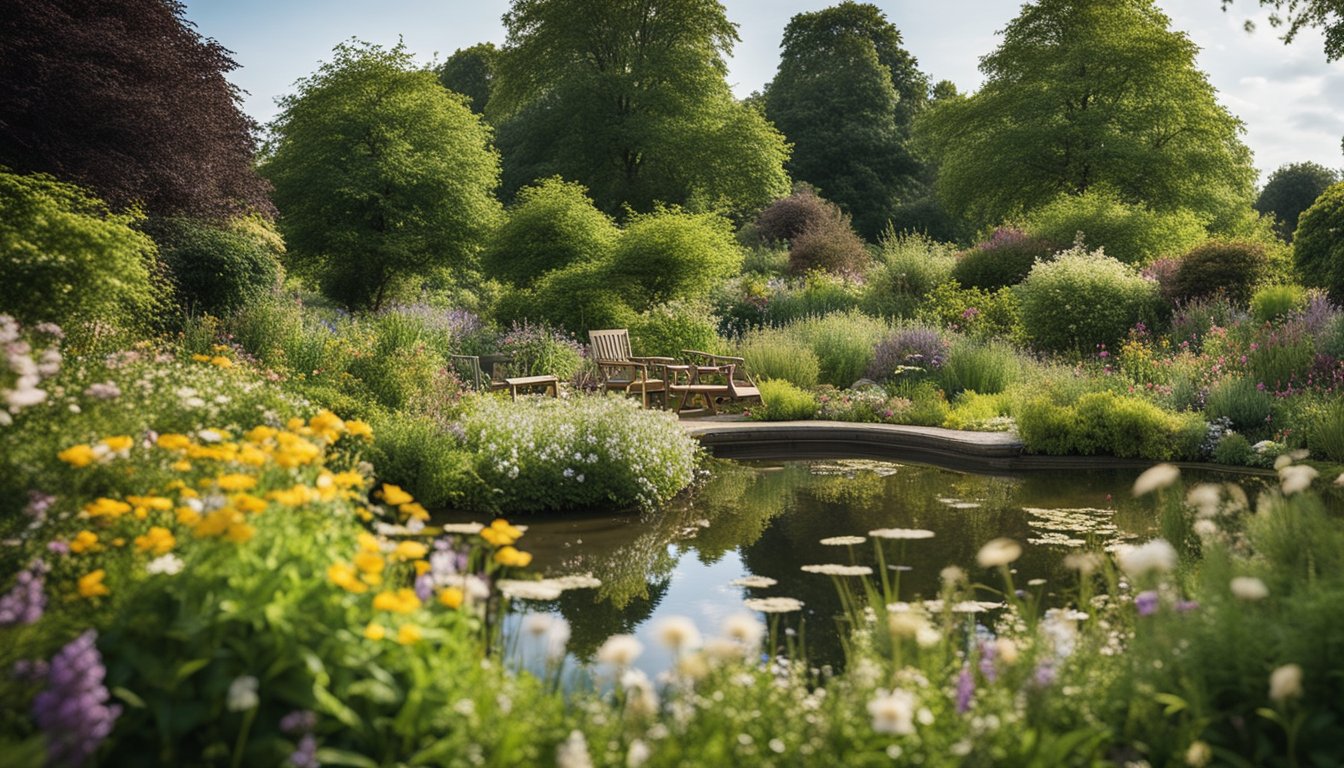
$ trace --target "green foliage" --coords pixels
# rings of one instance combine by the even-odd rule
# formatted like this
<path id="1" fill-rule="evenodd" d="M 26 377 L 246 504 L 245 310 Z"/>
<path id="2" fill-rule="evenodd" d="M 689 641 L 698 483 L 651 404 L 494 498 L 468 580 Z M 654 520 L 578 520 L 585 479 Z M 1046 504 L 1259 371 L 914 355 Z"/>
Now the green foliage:
<path id="1" fill-rule="evenodd" d="M 846 312 L 802 319 L 785 326 L 786 331 L 810 345 L 820 364 L 819 382 L 839 387 L 847 387 L 864 376 L 873 359 L 876 345 L 887 333 L 888 327 L 884 322 L 857 312 Z"/>
<path id="2" fill-rule="evenodd" d="M 1251 315 L 1257 322 L 1264 323 L 1282 319 L 1304 308 L 1307 302 L 1307 292 L 1302 286 L 1290 284 L 1265 286 L 1255 291 L 1250 300 Z"/>
<path id="3" fill-rule="evenodd" d="M 582 338 L 592 329 L 629 327 L 637 315 L 628 302 L 637 300 L 629 291 L 619 290 L 611 283 L 608 263 L 588 263 L 584 262 L 548 273 L 532 289 L 515 291 L 501 298 L 498 314 L 501 321 L 519 322 L 527 320 L 552 323 Z"/>
<path id="4" fill-rule="evenodd" d="M 482 114 L 486 111 L 495 74 L 499 52 L 493 43 L 486 42 L 454 51 L 439 69 L 438 73 L 441 84 L 449 90 L 467 97 L 470 108 L 477 114 Z"/>
<path id="5" fill-rule="evenodd" d="M 1139 204 L 1126 203 L 1116 192 L 1092 189 L 1083 194 L 1059 196 L 1047 204 L 1031 211 L 1023 227 L 1032 235 L 1055 243 L 1071 243 L 1082 233 L 1083 244 L 1094 250 L 1103 248 L 1107 255 L 1127 264 L 1142 266 L 1162 257 L 1181 255 L 1202 242 L 1207 236 L 1203 222 L 1191 211 L 1183 208 L 1166 212 L 1159 212 Z"/>
<path id="6" fill-rule="evenodd" d="M 144 329 L 160 306 L 164 290 L 154 274 L 155 244 L 133 226 L 140 220 L 133 214 L 114 214 L 101 202 L 79 188 L 43 175 L 22 176 L 0 171 L 0 268 L 6 288 L 0 292 L 0 313 L 9 314 L 26 323 L 53 322 L 72 332 L 84 324 L 105 324 L 130 330 Z"/>
<path id="7" fill-rule="evenodd" d="M 1012 289 L 1006 288 L 993 292 L 972 288 L 962 289 L 955 280 L 938 285 L 924 297 L 915 313 L 917 319 L 961 332 L 978 339 L 998 337 L 1017 339 L 1023 332 L 1018 296 Z"/>
<path id="8" fill-rule="evenodd" d="M 781 324 L 806 317 L 847 311 L 858 308 L 862 301 L 862 286 L 844 277 L 822 272 L 812 272 L 803 278 L 786 283 L 767 296 L 763 316 L 765 320 L 773 324 Z"/>
<path id="9" fill-rule="evenodd" d="M 513 357 L 508 369 L 510 376 L 556 375 L 562 381 L 571 379 L 579 370 L 583 362 L 583 345 L 573 337 L 554 330 L 544 324 L 536 325 L 514 325 L 499 341 L 499 352 Z"/>
<path id="10" fill-rule="evenodd" d="M 871 259 L 866 246 L 850 227 L 847 218 L 827 218 L 813 225 L 792 239 L 789 254 L 789 271 L 797 276 L 818 270 L 841 275 L 860 275 L 865 271 Z"/>
<path id="11" fill-rule="evenodd" d="M 1306 445 L 1314 457 L 1344 464 L 1344 399 L 1336 399 L 1318 404 L 1307 420 L 1306 435 Z"/>
<path id="12" fill-rule="evenodd" d="M 222 315 L 256 301 L 276 288 L 280 277 L 279 259 L 283 252 L 281 241 L 273 233 L 266 233 L 259 222 L 223 227 L 185 218 L 173 218 L 152 223 L 150 230 L 159 247 L 159 253 L 177 290 L 177 299 L 189 313 L 201 312 Z"/>
<path id="13" fill-rule="evenodd" d="M 1255 287 L 1267 278 L 1269 260 L 1264 245 L 1255 242 L 1215 240 L 1198 246 L 1183 256 L 1168 289 L 1175 299 L 1183 302 L 1219 294 L 1226 296 L 1228 300 L 1243 306 L 1250 300 Z"/>
<path id="14" fill-rule="evenodd" d="M 957 397 L 941 426 L 950 429 L 978 431 L 1007 431 L 1014 424 L 1010 418 L 1013 407 L 1013 398 L 1007 394 L 981 394 L 971 390 L 965 390 Z"/>
<path id="15" fill-rule="evenodd" d="M 1038 348 L 1055 351 L 1090 351 L 1101 343 L 1113 348 L 1136 322 L 1151 320 L 1157 301 L 1156 284 L 1142 277 L 1130 267 L 1101 253 L 1076 248 L 1062 253 L 1052 262 L 1037 264 L 1025 281 L 1013 289 L 1020 302 L 1022 323 L 1028 337 Z"/>
<path id="16" fill-rule="evenodd" d="M 1198 414 L 1168 412 L 1145 399 L 1103 391 L 1084 394 L 1071 404 L 1057 402 L 1049 396 L 1029 397 L 1019 408 L 1016 414 L 1018 433 L 1029 451 L 1050 455 L 1082 455 L 1107 454 L 1122 458 L 1140 458 L 1158 461 L 1198 459 L 1208 425 Z"/>
<path id="17" fill-rule="evenodd" d="M 1025 278 L 1037 260 L 1049 260 L 1058 249 L 1052 242 L 1028 236 L 1018 230 L 999 228 L 991 237 L 959 255 L 951 276 L 964 287 L 993 291 L 1019 283 Z"/>
<path id="18" fill-rule="evenodd" d="M 928 83 L 913 57 L 901 47 L 901 34 L 875 5 L 853 2 L 795 15 L 785 28 L 778 72 L 765 91 L 765 113 L 794 146 L 787 168 L 793 177 L 818 187 L 854 217 L 856 228 L 867 238 L 876 238 L 910 190 L 922 183 L 922 165 L 909 143 L 910 122 L 925 103 Z"/>
<path id="19" fill-rule="evenodd" d="M 483 266 L 491 275 L 521 286 L 529 285 L 548 272 L 579 263 L 595 263 L 605 261 L 611 255 L 620 234 L 613 221 L 594 207 L 583 186 L 552 177 L 521 190 L 502 225 L 494 233 L 482 256 Z"/>
<path id="20" fill-rule="evenodd" d="M 1252 436 L 1266 435 L 1269 420 L 1272 413 L 1273 400 L 1270 394 L 1257 386 L 1257 382 L 1250 379 L 1240 378 L 1228 378 L 1211 388 L 1206 399 L 1205 412 L 1211 419 L 1228 418 L 1236 431 Z"/>
<path id="21" fill-rule="evenodd" d="M 1314 339 L 1300 320 L 1291 320 L 1281 324 L 1267 324 L 1258 328 L 1246 353 L 1247 368 L 1257 382 L 1263 384 L 1274 392 L 1287 392 L 1294 386 L 1301 386 L 1307 382 L 1315 360 L 1315 348 Z"/>
<path id="22" fill-rule="evenodd" d="M 629 326 L 632 345 L 636 354 L 644 356 L 667 356 L 680 358 L 683 350 L 687 349 L 717 353 L 724 351 L 725 344 L 717 332 L 718 320 L 706 306 L 679 300 L 653 306 L 638 316 Z"/>
<path id="23" fill-rule="evenodd" d="M 910 401 L 910 405 L 899 413 L 901 423 L 923 426 L 941 426 L 947 419 L 951 411 L 945 395 L 934 382 L 927 380 L 915 382 L 900 382 L 895 389 L 895 394 Z"/>
<path id="24" fill-rule="evenodd" d="M 988 395 L 1001 393 L 1021 379 L 1022 364 L 1015 349 L 1001 342 L 978 343 L 970 340 L 961 340 L 952 345 L 944 362 L 937 372 L 937 380 L 944 391 L 951 396 L 967 391 Z"/>
<path id="25" fill-rule="evenodd" d="M 820 377 L 820 361 L 810 344 L 782 329 L 767 328 L 750 332 L 743 337 L 737 348 L 737 355 L 743 357 L 749 370 L 753 376 L 761 380 L 772 380 L 788 382 L 798 387 L 809 388 L 816 386 Z"/>
<path id="26" fill-rule="evenodd" d="M 1306 286 L 1325 288 L 1336 303 L 1344 303 L 1344 239 L 1337 234 L 1344 228 L 1344 182 L 1330 186 L 1301 216 L 1293 240 L 1293 254 L 1297 271 Z"/>
<path id="27" fill-rule="evenodd" d="M 282 99 L 282 114 L 270 125 L 275 138 L 262 170 L 272 183 L 292 266 L 301 273 L 319 279 L 329 295 L 349 306 L 383 306 L 398 281 L 427 275 L 436 268 L 465 264 L 475 258 L 500 215 L 493 193 L 499 178 L 499 158 L 489 144 L 489 130 L 459 97 L 444 90 L 433 73 L 418 68 L 402 44 L 388 50 L 370 44 L 341 44 L 316 73 L 298 83 L 297 92 Z"/>
<path id="28" fill-rule="evenodd" d="M 398 411 L 382 413 L 372 421 L 375 437 L 366 454 L 375 467 L 379 479 L 403 487 L 428 509 L 464 508 L 477 505 L 482 488 L 474 473 L 472 456 L 454 437 L 431 418 Z"/>
<path id="29" fill-rule="evenodd" d="M 752 420 L 769 421 L 789 421 L 813 419 L 818 411 L 817 399 L 813 394 L 798 387 L 783 378 L 760 381 L 763 406 L 750 409 Z"/>
<path id="30" fill-rule="evenodd" d="M 1273 218 L 1275 232 L 1284 240 L 1291 242 L 1301 216 L 1328 188 L 1341 180 L 1338 171 L 1313 162 L 1284 164 L 1272 172 L 1254 204 L 1255 210 Z"/>
<path id="31" fill-rule="evenodd" d="M 1061 194 L 1080 195 L 1098 187 L 1110 187 L 1125 203 L 1140 204 L 1160 213 L 1192 212 L 1217 230 L 1236 219 L 1251 202 L 1254 173 L 1250 152 L 1240 139 L 1241 123 L 1217 102 L 1215 91 L 1195 63 L 1197 48 L 1187 35 L 1171 30 L 1169 19 L 1150 0 L 1042 0 L 1026 5 L 1005 28 L 1000 46 L 980 61 L 986 83 L 968 99 L 942 99 L 916 123 L 917 132 L 939 164 L 938 192 L 951 211 L 986 227 L 1047 204 Z M 1066 232 L 1062 241 L 1071 243 L 1074 232 Z"/>
<path id="32" fill-rule="evenodd" d="M 610 289 L 618 290 L 637 309 L 645 309 L 656 304 L 676 299 L 706 299 L 712 288 L 740 271 L 744 254 L 733 235 L 731 223 L 716 214 L 696 214 L 673 209 L 632 217 L 616 247 L 614 256 L 606 270 Z"/>
<path id="33" fill-rule="evenodd" d="M 870 272 L 867 283 L 868 289 L 862 305 L 865 312 L 884 317 L 913 317 L 922 301 L 923 296 L 949 281 L 956 262 L 949 247 L 919 235 L 898 235 L 883 239 L 879 253 L 880 265 Z"/>
<path id="34" fill-rule="evenodd" d="M 1257 456 L 1251 445 L 1250 441 L 1244 436 L 1235 432 L 1227 432 L 1214 447 L 1212 458 L 1216 463 L 1234 466 L 1255 466 Z"/>
<path id="35" fill-rule="evenodd" d="M 462 420 L 466 446 L 476 455 L 475 470 L 490 490 L 490 505 L 513 513 L 596 507 L 652 509 L 670 498 L 692 482 L 698 445 L 680 426 L 675 415 L 667 411 L 643 410 L 633 399 L 597 395 L 565 399 L 529 398 L 512 403 L 495 397 L 480 398 L 468 408 Z"/>
<path id="36" fill-rule="evenodd" d="M 536 179 L 557 174 L 587 186 L 600 210 L 616 215 L 627 204 L 635 211 L 648 212 L 659 202 L 701 211 L 716 210 L 747 214 L 788 192 L 788 178 L 782 167 L 788 153 L 784 139 L 755 107 L 736 101 L 725 79 L 727 57 L 738 37 L 721 4 L 690 0 L 658 0 L 635 7 L 613 0 L 516 0 L 505 15 L 505 40 L 488 109 L 504 158 L 505 195 Z"/>

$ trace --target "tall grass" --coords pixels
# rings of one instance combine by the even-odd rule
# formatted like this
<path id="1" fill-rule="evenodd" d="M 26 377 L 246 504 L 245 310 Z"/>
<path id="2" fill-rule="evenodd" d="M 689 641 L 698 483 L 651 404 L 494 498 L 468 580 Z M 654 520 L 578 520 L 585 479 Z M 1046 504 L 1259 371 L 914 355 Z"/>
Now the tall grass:
<path id="1" fill-rule="evenodd" d="M 969 390 L 981 394 L 996 394 L 1004 391 L 1022 377 L 1022 366 L 1017 351 L 1007 344 L 996 342 L 983 344 L 968 340 L 960 340 L 952 345 L 947 357 L 937 374 L 938 380 L 945 392 L 950 396 Z"/>
<path id="2" fill-rule="evenodd" d="M 784 330 L 767 328 L 747 333 L 738 345 L 737 352 L 745 360 L 749 371 L 760 379 L 787 381 L 799 387 L 808 388 L 816 386 L 820 373 L 820 363 L 809 344 Z"/>
<path id="3" fill-rule="evenodd" d="M 855 311 L 805 318 L 789 325 L 785 330 L 810 345 L 820 364 L 820 382 L 846 388 L 864 376 L 873 361 L 876 346 L 888 332 L 889 328 L 886 322 Z"/>

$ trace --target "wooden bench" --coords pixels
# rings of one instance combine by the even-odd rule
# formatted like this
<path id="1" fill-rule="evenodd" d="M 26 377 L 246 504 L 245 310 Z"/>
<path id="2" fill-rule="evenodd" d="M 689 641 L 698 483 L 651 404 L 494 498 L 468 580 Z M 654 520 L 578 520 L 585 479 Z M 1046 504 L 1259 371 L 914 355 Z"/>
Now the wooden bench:
<path id="1" fill-rule="evenodd" d="M 540 376 L 517 377 L 505 378 L 504 382 L 510 391 L 511 398 L 516 400 L 519 394 L 537 393 L 545 395 L 549 393 L 551 397 L 558 397 L 558 378 L 553 375 L 538 375 Z"/>
<path id="2" fill-rule="evenodd" d="M 685 377 L 679 382 L 669 366 L 669 377 L 673 379 L 668 388 L 673 396 L 681 395 L 674 409 L 679 414 L 692 400 L 701 399 L 710 415 L 716 413 L 716 403 L 720 401 L 735 402 L 761 402 L 760 391 L 745 371 L 745 363 L 742 358 L 718 355 L 692 350 L 683 350 L 683 354 L 693 362 L 688 366 L 674 366 Z"/>

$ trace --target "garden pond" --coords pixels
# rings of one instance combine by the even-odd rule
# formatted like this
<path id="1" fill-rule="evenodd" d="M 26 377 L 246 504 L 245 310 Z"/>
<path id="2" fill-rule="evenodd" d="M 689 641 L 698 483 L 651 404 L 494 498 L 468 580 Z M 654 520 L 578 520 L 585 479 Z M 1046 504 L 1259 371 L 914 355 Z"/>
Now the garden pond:
<path id="1" fill-rule="evenodd" d="M 954 564 L 967 570 L 972 583 L 998 585 L 998 576 L 975 566 L 976 552 L 989 540 L 1005 536 L 1023 544 L 1024 554 L 1015 564 L 1015 584 L 1041 593 L 1045 603 L 1061 603 L 1078 578 L 1062 562 L 1073 548 L 1146 540 L 1159 532 L 1151 499 L 1134 499 L 1130 490 L 1140 470 L 1058 470 L 1011 474 L 974 474 L 921 464 L 869 460 L 733 461 L 713 460 L 703 481 L 667 507 L 647 513 L 590 512 L 516 519 L 528 529 L 521 545 L 534 554 L 534 569 L 550 577 L 589 573 L 601 580 L 600 588 L 568 590 L 554 601 L 519 602 L 520 610 L 564 616 L 572 630 L 569 652 L 586 661 L 611 634 L 630 633 L 641 639 L 646 649 L 638 665 L 653 674 L 672 665 L 671 652 L 650 636 L 659 618 L 689 616 L 706 635 L 716 632 L 727 617 L 746 611 L 746 599 L 784 595 L 804 602 L 803 612 L 781 616 L 785 632 L 803 631 L 811 663 L 842 664 L 843 655 L 836 617 L 842 611 L 832 577 L 801 570 L 806 565 L 834 563 L 879 566 L 870 530 L 889 528 L 931 530 L 932 538 L 882 541 L 886 567 L 904 601 L 937 597 L 942 569 Z M 1234 482 L 1254 498 L 1272 477 L 1186 469 L 1185 482 Z M 526 663 L 543 657 L 522 638 L 515 650 Z M 822 544 L 823 538 L 865 536 L 861 545 Z M 986 587 L 983 600 L 999 599 Z"/>

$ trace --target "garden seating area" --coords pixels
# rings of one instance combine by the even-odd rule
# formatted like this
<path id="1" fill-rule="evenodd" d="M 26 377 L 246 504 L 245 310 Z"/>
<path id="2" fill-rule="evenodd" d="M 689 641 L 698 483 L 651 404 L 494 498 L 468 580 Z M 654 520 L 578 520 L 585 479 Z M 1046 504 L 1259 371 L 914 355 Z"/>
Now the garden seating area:
<path id="1" fill-rule="evenodd" d="M 655 401 L 679 414 L 697 398 L 702 404 L 703 410 L 711 415 L 717 413 L 716 404 L 762 402 L 760 391 L 748 373 L 743 358 L 687 349 L 682 350 L 682 359 L 664 356 L 632 356 L 628 329 L 590 330 L 591 355 L 601 374 L 601 392 L 616 391 L 640 396 L 644 409 Z"/>

